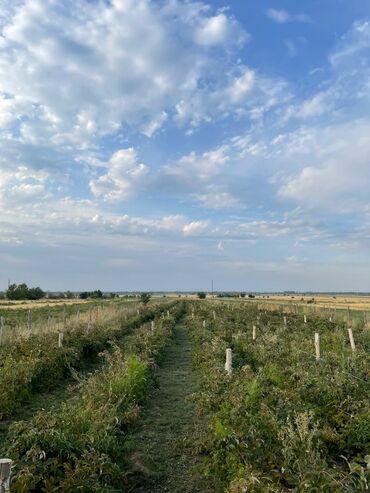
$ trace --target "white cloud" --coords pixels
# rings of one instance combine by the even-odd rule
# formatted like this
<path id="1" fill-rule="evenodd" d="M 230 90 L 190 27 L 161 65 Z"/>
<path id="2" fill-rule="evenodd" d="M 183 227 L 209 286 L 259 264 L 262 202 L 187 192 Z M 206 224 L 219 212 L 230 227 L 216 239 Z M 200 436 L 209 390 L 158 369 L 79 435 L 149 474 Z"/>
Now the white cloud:
<path id="1" fill-rule="evenodd" d="M 229 88 L 230 99 L 232 103 L 237 103 L 241 101 L 253 88 L 255 83 L 255 72 L 247 68 L 244 73 L 239 77 L 234 80 Z"/>
<path id="2" fill-rule="evenodd" d="M 307 128 L 293 133 L 280 140 L 277 146 L 277 153 L 290 161 L 294 160 L 301 168 L 299 172 L 286 178 L 278 191 L 281 198 L 293 200 L 303 206 L 333 213 L 362 211 L 369 203 L 370 168 L 369 164 L 370 146 L 370 122 L 367 118 L 319 128 Z"/>
<path id="3" fill-rule="evenodd" d="M 370 20 L 354 21 L 351 29 L 342 36 L 338 45 L 330 57 L 330 61 L 333 66 L 337 67 L 341 65 L 350 63 L 357 64 L 359 56 L 361 59 L 361 65 L 367 62 L 366 52 L 370 49 Z"/>
<path id="4" fill-rule="evenodd" d="M 269 8 L 266 12 L 267 17 L 273 21 L 277 23 L 282 24 L 290 22 L 309 22 L 310 19 L 309 16 L 303 13 L 296 14 L 292 14 L 285 10 L 281 9 Z"/>
<path id="5" fill-rule="evenodd" d="M 199 155 L 194 152 L 184 156 L 174 163 L 163 168 L 164 176 L 171 177 L 181 181 L 182 184 L 186 186 L 186 183 L 195 184 L 201 182 L 206 182 L 218 174 L 221 170 L 229 161 L 228 150 L 228 146 L 221 146 Z"/>
<path id="6" fill-rule="evenodd" d="M 236 43 L 241 43 L 246 41 L 248 37 L 240 28 L 237 22 L 229 18 L 223 13 L 219 13 L 218 15 L 203 19 L 195 34 L 195 39 L 200 45 L 207 46 L 211 46 L 220 45 L 231 42 Z"/>
<path id="7" fill-rule="evenodd" d="M 69 1 L 61 6 L 56 3 L 39 0 L 26 0 L 6 15 L 1 42 L 2 56 L 0 62 L 0 125 L 4 127 L 21 120 L 20 133 L 23 140 L 35 144 L 44 142 L 85 147 L 98 136 L 117 132 L 125 124 L 151 137 L 178 107 L 196 97 L 204 98 L 204 81 L 208 80 L 214 87 L 221 87 L 228 83 L 224 76 L 231 65 L 223 58 L 217 64 L 206 48 L 214 45 L 229 49 L 230 45 L 243 43 L 248 37 L 236 20 L 221 11 L 216 16 L 201 3 L 190 2 L 183 4 L 175 0 L 157 3 L 146 0 L 131 0 L 108 2 Z M 203 113 L 195 118 L 207 118 L 207 112 L 215 110 L 204 102 Z M 188 120 L 195 116 L 188 112 Z"/>
<path id="8" fill-rule="evenodd" d="M 193 194 L 194 199 L 198 201 L 203 207 L 210 209 L 216 209 L 243 208 L 243 204 L 240 203 L 239 199 L 235 197 L 229 192 L 225 190 L 220 186 L 211 185 L 205 188 L 204 193 Z"/>
<path id="9" fill-rule="evenodd" d="M 127 149 L 121 149 L 113 154 L 107 164 L 108 172 L 95 180 L 91 180 L 89 185 L 92 193 L 97 197 L 101 197 L 105 200 L 110 201 L 124 200 L 133 194 L 136 188 L 142 184 L 148 173 L 148 167 L 142 163 L 138 163 L 137 154 L 132 147 Z"/>
<path id="10" fill-rule="evenodd" d="M 200 235 L 204 233 L 208 230 L 209 226 L 209 222 L 207 221 L 194 221 L 188 224 L 187 224 L 183 227 L 183 231 L 185 236 L 195 236 Z"/>

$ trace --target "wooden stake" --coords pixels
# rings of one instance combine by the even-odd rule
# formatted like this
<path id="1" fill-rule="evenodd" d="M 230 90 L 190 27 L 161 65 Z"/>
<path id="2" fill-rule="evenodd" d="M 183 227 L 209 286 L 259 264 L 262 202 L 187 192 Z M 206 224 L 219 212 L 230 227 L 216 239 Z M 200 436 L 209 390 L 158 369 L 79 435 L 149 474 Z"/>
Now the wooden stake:
<path id="1" fill-rule="evenodd" d="M 229 374 L 233 373 L 232 372 L 232 349 L 228 348 L 226 350 L 226 354 L 225 371 Z"/>
<path id="2" fill-rule="evenodd" d="M 203 328 L 207 327 L 206 326 L 206 322 L 207 321 L 203 320 Z"/>
<path id="3" fill-rule="evenodd" d="M 214 310 L 213 313 L 213 319 L 216 320 L 216 314 Z"/>
<path id="4" fill-rule="evenodd" d="M 27 326 L 29 331 L 33 330 L 32 329 L 32 314 L 31 310 L 28 310 Z"/>
<path id="5" fill-rule="evenodd" d="M 151 329 L 153 332 L 154 328 L 154 322 L 152 319 L 151 324 Z"/>
<path id="6" fill-rule="evenodd" d="M 286 316 L 283 317 L 284 325 L 287 325 L 287 320 Z"/>
<path id="7" fill-rule="evenodd" d="M 5 459 L 0 459 L 0 489 L 1 493 L 9 493 L 10 491 L 10 479 L 11 473 L 12 461 L 11 459 L 3 458 Z"/>
<path id="8" fill-rule="evenodd" d="M 307 317 L 308 316 L 304 315 L 304 323 L 307 323 Z"/>
<path id="9" fill-rule="evenodd" d="M 351 348 L 354 353 L 356 349 L 355 344 L 353 333 L 351 328 L 348 328 L 348 332 Z"/>
<path id="10" fill-rule="evenodd" d="M 59 333 L 58 338 L 58 347 L 60 348 L 64 347 L 63 346 L 64 333 L 60 332 L 62 333 Z"/>
<path id="11" fill-rule="evenodd" d="M 256 340 L 256 327 L 257 326 L 253 325 L 252 332 L 252 340 Z"/>
<path id="12" fill-rule="evenodd" d="M 92 326 L 92 309 L 90 306 L 89 311 L 89 315 L 88 330 L 90 330 Z"/>
<path id="13" fill-rule="evenodd" d="M 2 345 L 3 337 L 5 322 L 4 317 L 1 316 L 0 319 L 0 346 Z"/>
<path id="14" fill-rule="evenodd" d="M 314 342 L 315 340 L 315 346 L 316 360 L 320 360 L 320 338 L 319 333 L 315 333 L 315 337 Z"/>
<path id="15" fill-rule="evenodd" d="M 170 313 L 168 309 L 167 312 L 167 316 L 170 316 Z"/>

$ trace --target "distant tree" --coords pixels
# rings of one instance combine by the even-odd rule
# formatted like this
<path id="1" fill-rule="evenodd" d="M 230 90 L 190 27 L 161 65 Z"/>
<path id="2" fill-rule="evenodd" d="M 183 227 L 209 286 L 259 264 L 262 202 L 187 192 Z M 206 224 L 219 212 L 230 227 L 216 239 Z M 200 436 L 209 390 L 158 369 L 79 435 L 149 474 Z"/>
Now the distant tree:
<path id="1" fill-rule="evenodd" d="M 32 288 L 28 288 L 27 284 L 22 283 L 18 285 L 16 284 L 11 284 L 6 291 L 6 295 L 7 299 L 12 300 L 26 300 L 28 299 L 33 300 L 42 299 L 45 295 L 44 291 L 38 287 Z"/>
<path id="2" fill-rule="evenodd" d="M 206 293 L 204 292 L 198 292 L 197 295 L 199 299 L 205 299 L 206 297 Z"/>
<path id="3" fill-rule="evenodd" d="M 65 298 L 69 299 L 73 299 L 75 297 L 74 294 L 75 293 L 73 293 L 69 290 L 67 290 L 64 295 L 65 297 Z"/>
<path id="4" fill-rule="evenodd" d="M 33 300 L 37 300 L 41 299 L 46 296 L 45 295 L 44 291 L 39 287 L 34 287 L 36 288 L 30 288 L 28 291 L 28 299 Z"/>
<path id="5" fill-rule="evenodd" d="M 255 298 L 255 295 L 251 294 L 248 294 L 248 298 L 252 298 L 251 299 Z"/>
<path id="6" fill-rule="evenodd" d="M 144 305 L 148 304 L 151 298 L 151 294 L 149 293 L 144 292 L 140 294 L 140 300 Z"/>
<path id="7" fill-rule="evenodd" d="M 241 294 L 240 292 L 240 297 L 243 298 L 245 298 L 246 294 L 247 293 L 242 292 Z"/>
<path id="8" fill-rule="evenodd" d="M 99 289 L 92 292 L 82 292 L 78 295 L 81 299 L 94 298 L 102 298 L 103 296 L 103 294 L 101 290 Z"/>

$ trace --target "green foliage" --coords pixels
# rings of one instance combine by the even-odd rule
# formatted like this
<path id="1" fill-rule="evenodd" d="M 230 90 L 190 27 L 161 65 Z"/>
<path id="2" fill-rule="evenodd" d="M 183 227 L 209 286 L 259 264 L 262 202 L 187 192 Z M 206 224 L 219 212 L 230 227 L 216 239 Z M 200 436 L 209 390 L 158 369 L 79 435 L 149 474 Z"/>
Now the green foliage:
<path id="1" fill-rule="evenodd" d="M 99 289 L 91 292 L 85 291 L 87 292 L 81 292 L 78 296 L 82 299 L 86 299 L 90 298 L 95 299 L 99 299 L 103 297 L 103 294 L 101 290 Z"/>
<path id="2" fill-rule="evenodd" d="M 282 313 L 258 311 L 256 306 L 235 306 L 231 309 L 220 303 L 215 321 L 211 315 L 216 306 L 203 305 L 196 310 L 196 317 L 187 319 L 187 323 L 196 347 L 194 362 L 199 373 L 201 390 L 193 397 L 200 411 L 209 421 L 208 433 L 202 439 L 202 447 L 206 456 L 206 473 L 217 479 L 222 489 L 228 493 L 252 492 L 257 493 L 298 491 L 342 492 L 353 493 L 366 490 L 369 481 L 367 465 L 368 447 L 370 440 L 370 417 L 368 407 L 368 354 L 370 339 L 368 329 L 356 326 L 357 351 L 354 355 L 351 351 L 345 326 L 310 316 L 307 324 L 303 323 L 302 317 L 288 315 L 288 325 L 284 326 Z M 226 347 L 233 349 L 233 373 L 229 376 L 223 369 Z M 314 332 L 320 332 L 322 357 L 319 363 L 315 361 L 313 344 Z M 252 325 L 256 326 L 257 340 L 252 340 Z M 205 328 L 201 325 L 204 319 L 208 320 Z"/>
<path id="3" fill-rule="evenodd" d="M 140 301 L 145 305 L 147 305 L 149 302 L 151 298 L 151 294 L 146 292 L 144 292 L 140 294 Z"/>
<path id="4" fill-rule="evenodd" d="M 6 295 L 7 299 L 12 300 L 37 300 L 43 298 L 45 294 L 42 289 L 38 287 L 28 288 L 27 284 L 23 283 L 18 285 L 16 284 L 11 284 L 6 291 Z"/>
<path id="5" fill-rule="evenodd" d="M 70 371 L 70 367 L 78 369 L 80 364 L 86 359 L 93 357 L 100 351 L 105 349 L 109 341 L 118 341 L 131 330 L 160 313 L 162 309 L 153 307 L 138 315 L 131 317 L 127 322 L 122 320 L 121 314 L 117 313 L 117 318 L 108 320 L 104 323 L 95 324 L 87 331 L 86 324 L 81 324 L 66 330 L 64 333 L 63 348 L 58 348 L 58 333 L 49 333 L 41 335 L 32 335 L 27 338 L 21 338 L 13 342 L 11 350 L 6 346 L 0 347 L 1 370 L 0 375 L 0 390 L 2 397 L 0 404 L 0 420 L 9 417 L 25 399 L 30 397 L 33 393 L 50 388 Z"/>
<path id="6" fill-rule="evenodd" d="M 198 292 L 197 295 L 199 299 L 205 299 L 206 297 L 206 293 L 204 292 Z"/>
<path id="7" fill-rule="evenodd" d="M 101 355 L 105 362 L 101 370 L 89 375 L 79 382 L 80 395 L 49 411 L 40 410 L 29 422 L 20 422 L 12 424 L 8 436 L 8 443 L 3 453 L 12 458 L 15 462 L 12 484 L 12 492 L 19 493 L 43 491 L 49 493 L 57 491 L 70 492 L 106 492 L 121 491 L 125 472 L 122 451 L 126 430 L 136 419 L 139 413 L 141 403 L 146 396 L 148 387 L 151 383 L 152 358 L 158 356 L 163 349 L 171 332 L 175 319 L 170 316 L 165 319 L 157 320 L 154 331 L 148 323 L 141 327 L 125 340 L 121 347 L 115 344 L 110 351 L 104 351 Z M 175 313 L 176 318 L 182 313 L 180 305 Z"/>

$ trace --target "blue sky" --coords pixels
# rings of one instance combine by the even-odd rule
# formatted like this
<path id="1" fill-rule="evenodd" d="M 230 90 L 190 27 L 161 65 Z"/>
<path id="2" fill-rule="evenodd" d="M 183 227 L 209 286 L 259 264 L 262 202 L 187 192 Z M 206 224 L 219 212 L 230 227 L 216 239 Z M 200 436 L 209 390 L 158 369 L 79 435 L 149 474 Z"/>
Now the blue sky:
<path id="1" fill-rule="evenodd" d="M 0 0 L 0 286 L 5 287 L 8 279 L 41 285 L 44 289 L 165 290 L 210 289 L 212 279 L 217 290 L 370 290 L 370 3 L 365 0 L 281 0 L 196 2 L 175 0 L 64 0 Z"/>

